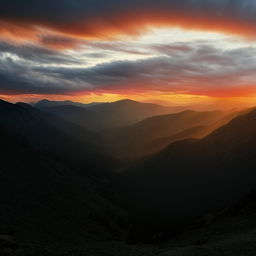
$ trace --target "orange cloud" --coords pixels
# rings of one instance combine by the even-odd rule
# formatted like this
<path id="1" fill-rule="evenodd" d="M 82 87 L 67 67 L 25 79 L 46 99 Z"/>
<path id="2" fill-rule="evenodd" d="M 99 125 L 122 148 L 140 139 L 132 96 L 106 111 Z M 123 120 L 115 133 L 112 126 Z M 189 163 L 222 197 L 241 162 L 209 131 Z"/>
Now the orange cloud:
<path id="1" fill-rule="evenodd" d="M 30 25 L 27 23 L 22 23 L 18 24 L 15 22 L 0 21 L 0 38 L 5 39 L 3 40 L 11 41 L 17 43 L 24 43 L 31 40 L 37 40 L 37 35 L 38 31 Z"/>
<path id="2" fill-rule="evenodd" d="M 8 41 L 18 45 L 23 44 L 30 44 L 32 43 L 56 50 L 61 50 L 75 48 L 82 42 L 77 38 L 73 37 L 69 34 L 66 35 L 60 32 L 51 30 L 51 28 L 47 28 L 42 25 L 37 26 L 32 23 L 23 22 L 19 23 L 15 22 L 3 21 L 0 20 L 0 39 L 4 41 Z"/>
<path id="3" fill-rule="evenodd" d="M 156 9 L 154 10 L 129 10 L 114 14 L 104 14 L 101 16 L 97 15 L 93 16 L 75 19 L 70 22 L 63 23 L 45 20 L 27 19 L 7 19 L 0 21 L 0 37 L 4 39 L 11 40 L 17 42 L 22 42 L 30 40 L 54 48 L 69 48 L 77 45 L 79 39 L 112 39 L 126 35 L 138 35 L 153 26 L 158 27 L 164 26 L 175 27 L 180 27 L 185 29 L 189 29 L 207 31 L 213 31 L 243 36 L 249 39 L 256 39 L 255 23 L 249 20 L 229 15 L 216 15 L 216 12 L 211 13 L 210 10 L 204 12 L 195 12 L 188 10 Z M 53 36 L 47 40 L 41 40 L 45 32 Z M 53 40 L 54 36 L 56 40 Z"/>
<path id="4" fill-rule="evenodd" d="M 215 31 L 235 35 L 239 35 L 249 39 L 256 39 L 255 20 L 250 14 L 250 8 L 242 9 L 241 1 L 227 1 L 234 4 L 227 4 L 222 1 L 189 1 L 185 0 L 175 1 L 144 1 L 140 0 L 123 3 L 119 1 L 109 0 L 109 9 L 105 1 L 95 0 L 93 4 L 82 1 L 74 1 L 79 6 L 72 9 L 73 1 L 56 1 L 52 9 L 46 11 L 39 8 L 33 14 L 33 7 L 34 1 L 29 1 L 32 6 L 21 11 L 17 8 L 12 12 L 13 5 L 9 4 L 9 14 L 0 13 L 0 39 L 10 41 L 17 44 L 25 44 L 30 43 L 58 50 L 67 49 L 77 47 L 86 39 L 104 39 L 113 40 L 120 37 L 124 40 L 126 35 L 136 36 L 144 33 L 152 27 L 179 27 L 190 30 Z M 194 98 L 207 101 L 211 98 L 221 98 L 254 97 L 256 86 L 253 82 L 255 70 L 253 60 L 248 59 L 247 55 L 243 57 L 242 61 L 246 62 L 246 68 L 241 68 L 243 64 L 235 66 L 241 60 L 236 56 L 242 56 L 242 52 L 232 55 L 227 53 L 226 58 L 221 58 L 224 53 L 217 54 L 209 52 L 209 54 L 196 57 L 189 62 L 197 65 L 188 67 L 186 59 L 183 64 L 184 69 L 174 63 L 168 61 L 172 58 L 154 61 L 150 64 L 145 61 L 130 63 L 119 62 L 88 69 L 77 69 L 72 73 L 68 68 L 64 69 L 50 68 L 44 71 L 42 67 L 37 67 L 38 74 L 33 85 L 31 74 L 23 72 L 15 72 L 23 78 L 18 84 L 20 77 L 14 78 L 15 74 L 8 69 L 2 71 L 2 77 L 6 76 L 7 70 L 10 73 L 8 79 L 3 79 L 1 93 L 7 95 L 11 93 L 13 98 L 26 97 L 36 98 L 51 94 L 49 97 L 65 98 L 68 94 L 75 98 L 86 97 L 83 99 L 119 99 L 129 96 L 136 99 L 160 101 L 160 95 L 155 93 L 158 89 L 162 91 L 161 98 L 171 98 L 176 103 L 182 99 Z M 208 70 L 204 68 L 212 64 L 220 72 L 211 72 L 212 68 Z M 40 71 L 43 78 L 54 78 L 48 84 L 45 79 L 39 82 Z M 190 51 L 190 47 L 184 47 L 172 50 Z M 77 81 L 77 86 L 71 87 L 69 86 L 72 81 Z M 71 9 L 64 7 L 67 2 L 72 3 Z M 234 68 L 229 70 L 224 70 L 227 65 Z M 53 6 L 51 1 L 47 0 L 49 7 Z M 19 93 L 24 96 L 13 96 Z M 16 1 L 18 7 L 21 1 Z M 195 8 L 190 4 L 195 2 Z M 40 6 L 39 1 L 35 6 Z M 253 66 L 249 66 L 251 60 Z M 161 68 L 159 73 L 157 67 Z"/>

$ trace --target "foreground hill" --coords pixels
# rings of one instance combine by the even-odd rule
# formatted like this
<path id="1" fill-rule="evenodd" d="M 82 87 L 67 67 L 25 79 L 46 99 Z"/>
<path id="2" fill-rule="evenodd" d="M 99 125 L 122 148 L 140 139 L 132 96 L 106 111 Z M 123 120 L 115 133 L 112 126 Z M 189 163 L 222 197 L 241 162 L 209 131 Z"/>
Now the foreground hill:
<path id="1" fill-rule="evenodd" d="M 25 104 L 12 104 L 0 100 L 0 133 L 1 141 L 0 196 L 0 255 L 12 255 L 11 251 L 18 249 L 15 255 L 57 255 L 56 251 L 60 249 L 66 253 L 72 248 L 87 248 L 88 252 L 98 247 L 97 243 L 103 243 L 124 237 L 126 231 L 120 223 L 126 223 L 124 211 L 107 198 L 113 198 L 114 193 L 111 189 L 110 165 L 107 157 L 97 152 L 98 146 L 94 144 L 95 140 L 95 135 L 75 125 L 69 123 L 47 113 L 42 112 Z M 54 250 L 52 254 L 45 253 L 41 254 L 43 250 L 48 251 Z M 9 236 L 16 240 L 16 246 Z"/>
<path id="2" fill-rule="evenodd" d="M 181 139 L 195 137 L 203 137 L 215 129 L 224 124 L 221 120 L 230 115 L 230 112 L 216 111 L 199 112 L 197 111 L 187 110 L 179 113 L 156 116 L 149 118 L 130 126 L 111 130 L 107 134 L 105 131 L 103 135 L 106 141 L 107 150 L 122 159 L 130 160 L 146 156 L 155 153 L 159 151 L 172 142 Z"/>
<path id="3" fill-rule="evenodd" d="M 91 179 L 81 179 L 72 170 L 65 167 L 60 162 L 54 161 L 47 156 L 39 153 L 28 147 L 24 141 L 1 129 L 1 144 L 6 150 L 1 154 L 0 191 L 0 255 L 7 255 L 33 256 L 42 255 L 53 256 L 70 255 L 79 256 L 83 255 L 142 256 L 146 255 L 173 256 L 179 255 L 184 256 L 192 255 L 203 256 L 207 255 L 234 256 L 251 256 L 255 254 L 256 209 L 255 196 L 247 199 L 235 207 L 219 213 L 206 216 L 198 220 L 192 225 L 185 226 L 181 231 L 170 235 L 159 232 L 152 236 L 154 244 L 148 245 L 142 243 L 129 245 L 118 239 L 123 239 L 126 227 L 117 223 L 124 223 L 124 212 L 101 196 L 97 190 L 97 184 Z"/>
<path id="4" fill-rule="evenodd" d="M 130 100 L 122 100 L 115 102 L 110 103 L 94 104 L 84 105 L 82 106 L 75 103 L 69 104 L 71 103 L 64 104 L 62 101 L 59 105 L 55 102 L 51 104 L 42 104 L 38 103 L 34 105 L 39 108 L 58 115 L 63 118 L 67 120 L 75 123 L 92 130 L 102 130 L 111 128 L 124 126 L 133 124 L 146 118 L 156 115 L 164 114 L 173 112 L 178 111 L 178 108 L 167 107 L 155 104 L 146 103 L 142 103 Z"/>
<path id="5" fill-rule="evenodd" d="M 144 211 L 144 220 L 148 219 L 157 225 L 162 224 L 176 225 L 187 221 L 207 213 L 212 212 L 224 207 L 231 205 L 236 202 L 256 187 L 255 159 L 256 133 L 256 110 L 236 118 L 226 125 L 218 129 L 203 139 L 191 139 L 173 143 L 158 154 L 151 158 L 121 174 L 124 184 L 126 184 L 128 197 L 131 203 L 139 212 Z M 129 190 L 132 184 L 133 190 Z"/>
<path id="6" fill-rule="evenodd" d="M 0 191 L 0 206 L 1 210 L 0 217 L 0 234 L 10 233 L 14 233 L 16 238 L 23 242 L 39 242 L 43 243 L 49 240 L 63 242 L 75 243 L 84 239 L 104 239 L 114 237 L 111 233 L 111 223 L 107 223 L 101 222 L 101 218 L 108 214 L 118 214 L 118 209 L 110 202 L 101 196 L 97 189 L 97 184 L 90 178 L 78 176 L 75 171 L 64 165 L 63 162 L 53 158 L 46 152 L 39 151 L 30 146 L 23 137 L 19 137 L 1 128 L 1 145 L 4 150 L 1 154 Z"/>
<path id="7" fill-rule="evenodd" d="M 255 193 L 251 194 L 234 207 L 225 210 L 214 215 L 209 215 L 196 221 L 193 225 L 191 225 L 181 232 L 174 235 L 172 239 L 168 239 L 158 247 L 160 252 L 155 255 L 164 256 L 175 256 L 179 255 L 184 256 L 189 256 L 193 255 L 200 256 L 241 256 L 239 255 L 247 256 L 251 256 L 255 255 L 256 248 L 255 243 L 256 219 L 255 217 L 256 209 L 256 204 Z"/>

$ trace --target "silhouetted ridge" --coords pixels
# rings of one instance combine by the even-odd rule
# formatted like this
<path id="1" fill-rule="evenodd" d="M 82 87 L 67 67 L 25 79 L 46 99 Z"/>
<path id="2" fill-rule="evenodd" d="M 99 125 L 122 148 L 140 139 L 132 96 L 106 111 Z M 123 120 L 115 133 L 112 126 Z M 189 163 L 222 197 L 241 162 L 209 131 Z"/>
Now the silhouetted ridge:
<path id="1" fill-rule="evenodd" d="M 48 100 L 45 99 L 41 100 L 33 104 L 34 107 L 42 109 L 50 107 L 54 107 L 59 106 L 68 105 L 80 107 L 86 108 L 87 106 L 87 104 L 85 104 L 77 102 L 69 101 L 70 100 L 62 101 L 50 101 Z"/>
<path id="2" fill-rule="evenodd" d="M 102 172 L 102 165 L 106 171 L 108 168 L 108 163 L 111 165 L 112 160 L 101 149 L 97 134 L 66 121 L 56 116 L 39 110 L 29 106 L 26 104 L 12 104 L 2 101 L 0 104 L 0 113 L 1 117 L 0 121 L 0 125 L 4 128 L 18 136 L 24 137 L 34 147 L 40 150 L 48 152 L 53 155 L 60 158 L 64 161 L 77 166 L 85 175 L 90 174 L 90 175 L 94 172 Z"/>
<path id="3" fill-rule="evenodd" d="M 78 244 L 91 244 L 95 241 L 104 241 L 115 238 L 122 235 L 122 228 L 115 223 L 115 216 L 119 216 L 119 220 L 122 219 L 122 210 L 104 197 L 102 191 L 100 194 L 99 189 L 102 185 L 100 178 L 98 177 L 97 184 L 93 179 L 83 176 L 77 175 L 77 170 L 73 170 L 70 166 L 66 165 L 63 159 L 57 158 L 45 151 L 35 149 L 33 145 L 24 138 L 5 129 L 0 126 L 1 147 L 5 149 L 1 152 L 0 191 L 0 235 L 12 233 L 17 241 L 18 245 L 26 245 L 25 248 L 30 248 L 40 244 L 41 247 L 46 245 L 54 247 L 56 243 L 64 249 L 67 244 L 74 247 Z M 0 243 L 0 255 L 2 252 L 2 240 Z M 86 154 L 83 158 L 87 158 Z M 23 255 L 29 255 L 25 253 Z"/>
<path id="4" fill-rule="evenodd" d="M 256 153 L 255 149 L 256 145 L 256 110 L 247 114 L 236 118 L 226 125 L 218 129 L 213 133 L 202 139 L 190 139 L 173 143 L 158 154 L 140 164 L 129 169 L 123 173 L 123 182 L 127 184 L 127 193 L 130 199 L 134 202 L 133 207 L 138 208 L 139 212 L 144 211 L 147 216 L 148 220 L 157 225 L 162 221 L 162 225 L 171 224 L 176 225 L 179 223 L 184 223 L 189 220 L 231 205 L 238 201 L 252 190 L 256 188 L 256 174 L 255 170 L 256 160 Z M 131 184 L 136 192 L 132 193 L 129 188 Z M 158 224 L 155 220 L 159 220 Z"/>
<path id="5" fill-rule="evenodd" d="M 66 120 L 95 131 L 103 130 L 130 125 L 149 117 L 159 114 L 163 114 L 168 113 L 175 112 L 176 109 L 155 104 L 146 103 L 142 103 L 130 100 L 122 100 L 115 102 L 105 103 L 101 103 L 83 104 L 71 102 L 48 102 L 43 101 L 35 104 L 36 107 L 45 111 L 53 113 L 61 117 Z"/>
<path id="6" fill-rule="evenodd" d="M 114 153 L 114 155 L 126 160 L 132 160 L 150 155 L 151 154 L 158 152 L 170 143 L 179 139 L 203 137 L 211 132 L 211 126 L 229 114 L 222 111 L 210 111 L 202 112 L 190 110 L 180 112 L 171 114 L 153 116 L 129 126 L 117 129 L 113 129 L 108 132 L 103 134 L 106 140 L 107 150 Z"/>

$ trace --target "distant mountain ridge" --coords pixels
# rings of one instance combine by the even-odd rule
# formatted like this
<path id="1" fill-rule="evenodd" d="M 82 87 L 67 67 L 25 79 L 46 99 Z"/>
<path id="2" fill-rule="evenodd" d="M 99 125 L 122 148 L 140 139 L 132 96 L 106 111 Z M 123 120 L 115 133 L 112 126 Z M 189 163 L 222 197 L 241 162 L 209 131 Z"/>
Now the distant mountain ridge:
<path id="1" fill-rule="evenodd" d="M 75 106 L 79 107 L 88 108 L 88 107 L 100 104 L 104 104 L 102 103 L 95 102 L 87 104 L 86 104 L 78 102 L 74 102 L 69 100 L 63 101 L 51 101 L 44 99 L 32 104 L 31 105 L 37 108 L 43 108 L 54 107 L 66 105 Z"/>
<path id="2" fill-rule="evenodd" d="M 99 162 L 95 159 L 101 159 L 102 163 L 111 161 L 107 153 L 102 152 L 101 144 L 96 133 L 81 127 L 44 111 L 39 110 L 27 104 L 23 103 L 12 104 L 1 100 L 0 103 L 0 126 L 12 133 L 22 137 L 31 145 L 39 150 L 48 152 L 60 158 L 64 161 L 68 161 L 81 167 L 84 171 L 89 173 L 94 170 L 101 168 L 97 167 Z M 88 155 L 88 159 L 85 160 L 84 155 Z M 106 170 L 107 165 L 105 167 Z"/>
<path id="3" fill-rule="evenodd" d="M 34 105 L 38 108 L 58 116 L 65 120 L 94 131 L 102 131 L 102 138 L 106 146 L 106 150 L 118 157 L 129 161 L 155 153 L 162 149 L 170 143 L 181 139 L 190 138 L 200 138 L 206 136 L 215 129 L 231 120 L 239 112 L 225 111 L 200 111 L 186 110 L 177 112 L 180 108 L 172 108 L 150 103 L 142 103 L 127 99 L 109 103 L 100 103 L 85 104 L 68 101 L 59 101 L 61 102 L 43 100 Z"/>
<path id="4" fill-rule="evenodd" d="M 175 108 L 163 106 L 156 104 L 146 103 L 142 103 L 127 99 L 109 103 L 80 104 L 69 102 L 56 102 L 42 101 L 33 105 L 42 110 L 46 111 L 51 112 L 69 121 L 73 122 L 89 129 L 98 131 L 112 128 L 116 127 L 120 127 L 130 125 L 149 117 L 157 115 L 162 114 L 172 113 L 177 111 L 181 108 Z"/>
<path id="5" fill-rule="evenodd" d="M 157 152 L 175 140 L 203 135 L 207 135 L 212 130 L 207 127 L 214 124 L 230 114 L 229 112 L 219 111 L 207 111 L 203 112 L 197 111 L 187 110 L 181 112 L 170 114 L 154 116 L 143 120 L 133 125 L 121 128 L 114 129 L 104 134 L 108 148 L 107 149 L 115 155 L 121 158 L 130 159 L 143 157 Z M 216 124 L 216 128 L 220 126 Z"/>

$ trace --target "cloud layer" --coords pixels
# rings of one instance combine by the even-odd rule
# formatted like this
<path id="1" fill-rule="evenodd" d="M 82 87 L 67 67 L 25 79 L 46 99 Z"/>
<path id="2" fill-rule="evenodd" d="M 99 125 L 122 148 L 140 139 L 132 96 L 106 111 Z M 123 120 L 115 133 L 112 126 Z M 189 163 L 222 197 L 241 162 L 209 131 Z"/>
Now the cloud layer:
<path id="1" fill-rule="evenodd" d="M 170 0 L 132 0 L 128 1 L 110 0 L 107 1 L 103 0 L 58 0 L 52 1 L 48 0 L 42 1 L 27 0 L 26 3 L 16 0 L 8 0 L 1 4 L 0 15 L 0 19 L 3 23 L 0 30 L 0 33 L 15 37 L 20 37 L 19 29 L 23 35 L 35 39 L 42 32 L 41 27 L 52 32 L 61 33 L 71 36 L 108 38 L 120 34 L 132 34 L 141 33 L 145 30 L 147 26 L 158 25 L 166 25 L 179 26 L 187 28 L 222 31 L 233 34 L 240 34 L 249 37 L 256 37 L 255 27 L 256 23 L 256 2 L 253 0 L 183 0 L 176 1 Z M 67 44 L 76 42 L 76 40 L 67 42 L 67 39 L 59 43 Z M 42 40 L 42 43 L 47 42 L 48 44 L 49 40 Z"/>
<path id="2" fill-rule="evenodd" d="M 224 50 L 215 46 L 196 41 L 192 44 L 181 43 L 148 45 L 143 51 L 154 51 L 155 56 L 136 60 L 118 60 L 87 67 L 77 66 L 73 66 L 79 62 L 79 58 L 75 58 L 63 53 L 56 53 L 46 49 L 30 47 L 24 47 L 12 46 L 5 43 L 0 44 L 0 53 L 2 65 L 0 67 L 0 94 L 17 94 L 22 93 L 45 94 L 72 94 L 94 92 L 101 92 L 105 91 L 119 93 L 132 91 L 134 92 L 156 90 L 167 91 L 185 94 L 192 94 L 214 96 L 233 96 L 250 94 L 255 89 L 256 71 L 256 47 L 244 47 Z M 117 51 L 126 51 L 126 48 L 122 49 L 117 43 Z M 48 62 L 57 64 L 55 65 L 43 65 Z M 68 63 L 67 67 L 59 64 L 63 64 Z M 115 49 L 114 44 L 111 48 Z"/>
<path id="3" fill-rule="evenodd" d="M 128 1 L 112 0 L 55 0 L 33 1 L 10 0 L 1 2 L 0 15 L 0 94 L 5 95 L 30 94 L 57 95 L 77 95 L 95 92 L 122 93 L 150 91 L 160 91 L 181 94 L 202 95 L 218 97 L 251 95 L 255 93 L 256 55 L 256 2 L 252 0 L 178 0 L 132 0 Z M 170 31 L 154 34 L 153 27 L 177 27 L 185 29 L 181 31 Z M 203 39 L 193 34 L 184 38 L 190 29 L 202 31 L 206 34 Z M 209 32 L 222 32 L 220 37 L 207 34 Z M 151 33 L 156 36 L 149 39 L 143 36 Z M 170 38 L 165 37 L 170 32 Z"/>

